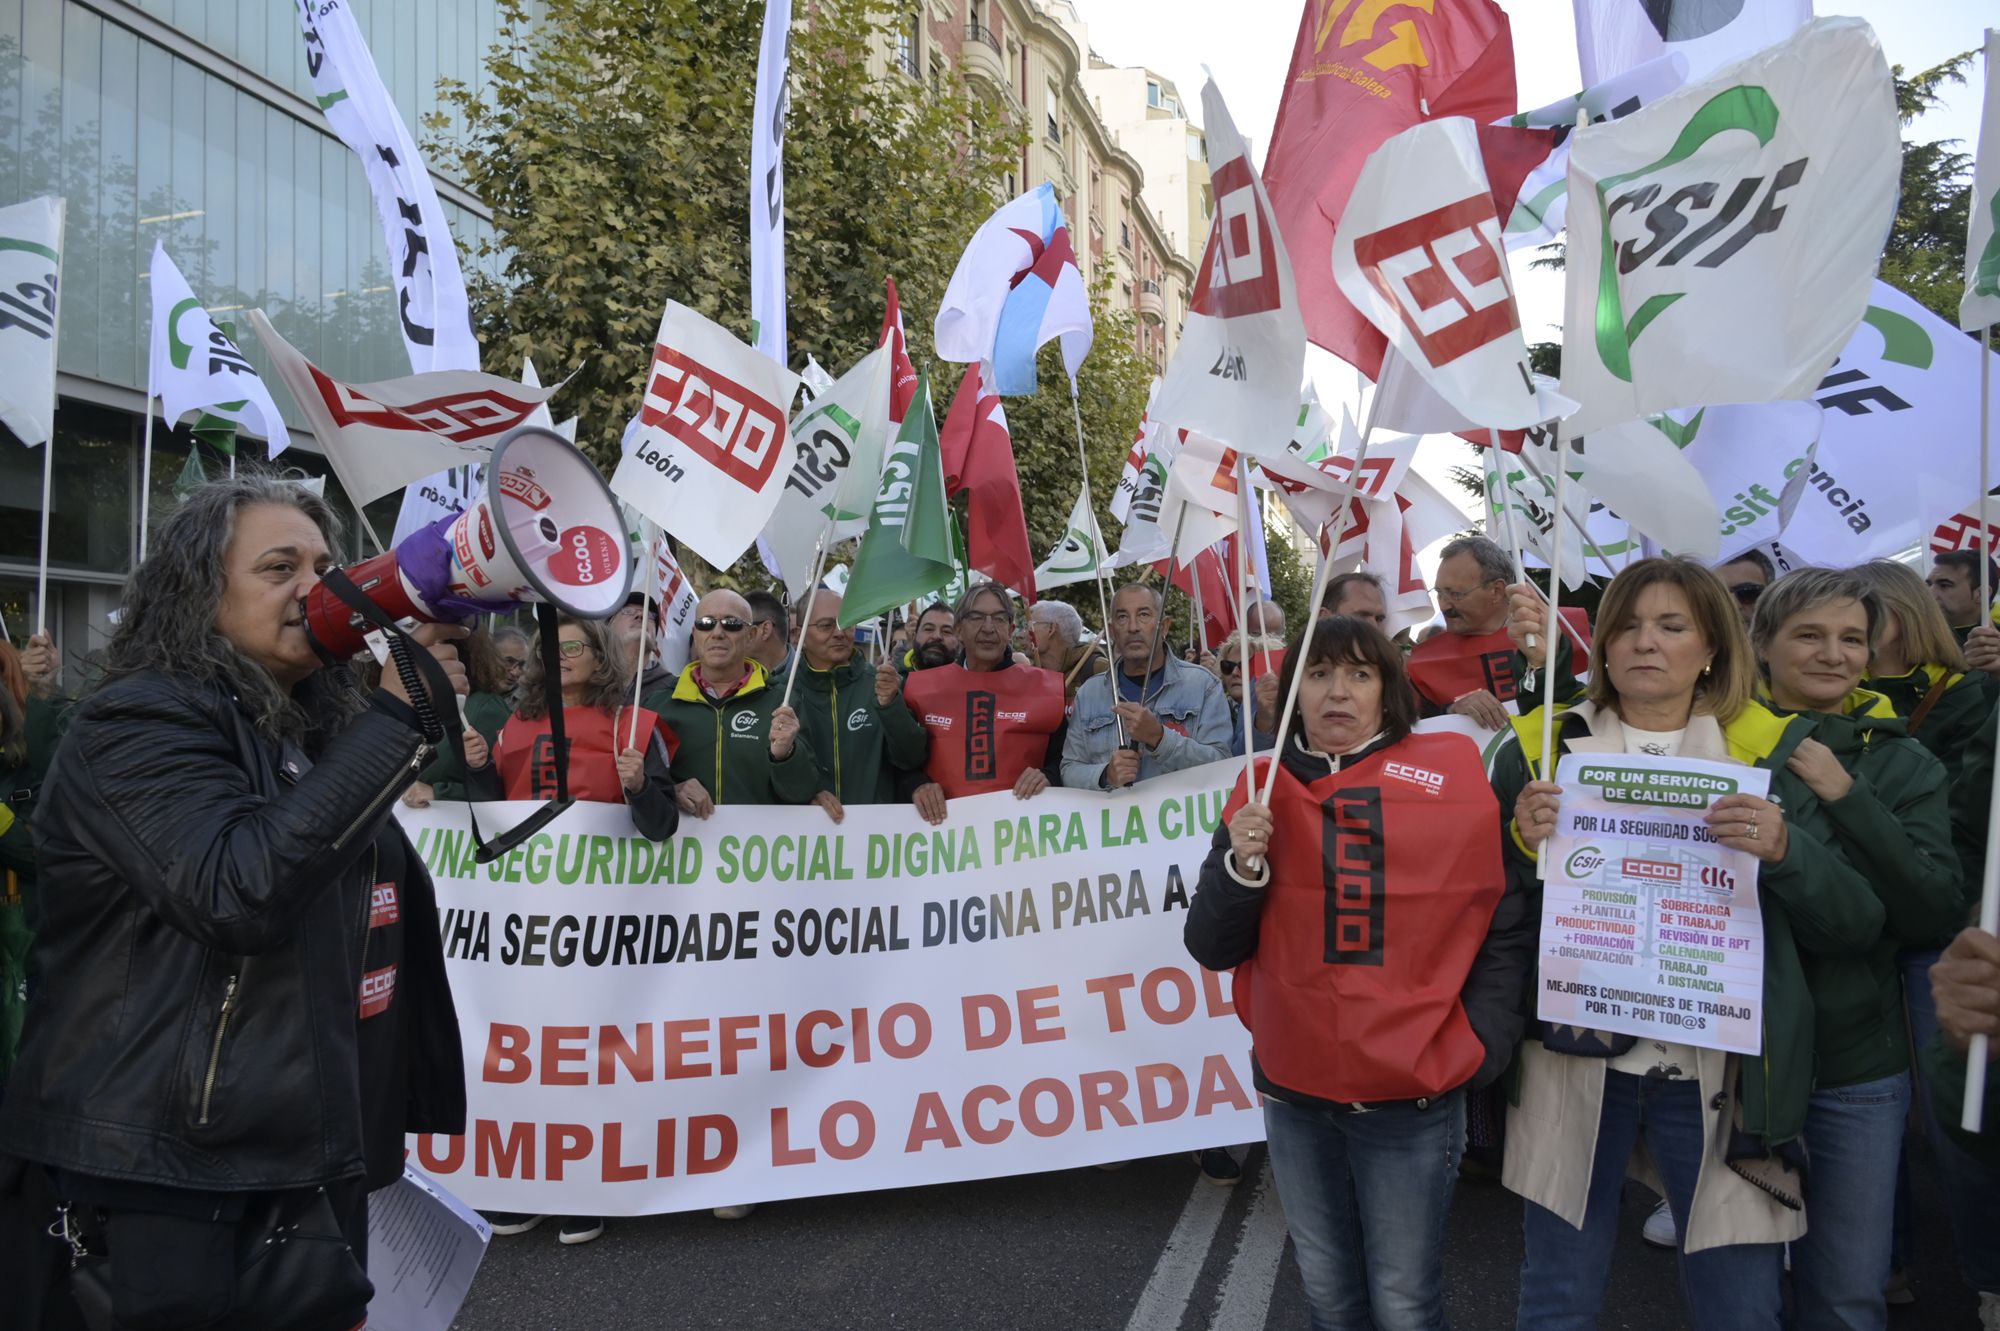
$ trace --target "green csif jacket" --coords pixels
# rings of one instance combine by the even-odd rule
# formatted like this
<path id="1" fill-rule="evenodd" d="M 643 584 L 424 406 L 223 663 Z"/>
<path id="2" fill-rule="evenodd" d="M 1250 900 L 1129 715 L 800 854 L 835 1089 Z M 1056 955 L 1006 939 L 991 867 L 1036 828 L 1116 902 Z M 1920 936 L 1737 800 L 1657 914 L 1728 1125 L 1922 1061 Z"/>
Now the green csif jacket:
<path id="1" fill-rule="evenodd" d="M 642 705 L 665 719 L 679 741 L 670 770 L 675 783 L 698 779 L 716 804 L 806 804 L 820 789 L 810 734 L 803 723 L 791 754 L 783 762 L 772 761 L 769 751 L 770 719 L 782 700 L 760 663 L 750 662 L 751 678 L 735 693 L 719 702 L 709 699 L 696 681 L 693 664 L 685 668 L 671 689 L 663 689 L 642 699 Z"/>
<path id="2" fill-rule="evenodd" d="M 831 670 L 814 669 L 801 655 L 792 666 L 795 676 L 793 703 L 818 765 L 820 788 L 831 792 L 844 804 L 896 803 L 896 781 L 902 773 L 923 768 L 928 755 L 929 735 L 898 692 L 885 707 L 876 705 L 874 668 L 858 654 Z"/>

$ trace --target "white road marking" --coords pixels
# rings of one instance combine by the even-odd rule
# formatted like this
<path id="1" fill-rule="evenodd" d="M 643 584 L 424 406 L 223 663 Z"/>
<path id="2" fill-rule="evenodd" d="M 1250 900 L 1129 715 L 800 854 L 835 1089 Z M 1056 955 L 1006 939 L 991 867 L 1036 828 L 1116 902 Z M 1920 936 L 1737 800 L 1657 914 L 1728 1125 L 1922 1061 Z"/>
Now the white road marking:
<path id="1" fill-rule="evenodd" d="M 1180 1325 L 1233 1190 L 1214 1185 L 1198 1172 L 1187 1202 L 1127 1323 L 1127 1331 L 1172 1331 Z"/>
<path id="2" fill-rule="evenodd" d="M 1220 1291 L 1210 1331 L 1265 1331 L 1287 1232 L 1285 1221 L 1267 1158 L 1257 1178 L 1257 1191 Z"/>

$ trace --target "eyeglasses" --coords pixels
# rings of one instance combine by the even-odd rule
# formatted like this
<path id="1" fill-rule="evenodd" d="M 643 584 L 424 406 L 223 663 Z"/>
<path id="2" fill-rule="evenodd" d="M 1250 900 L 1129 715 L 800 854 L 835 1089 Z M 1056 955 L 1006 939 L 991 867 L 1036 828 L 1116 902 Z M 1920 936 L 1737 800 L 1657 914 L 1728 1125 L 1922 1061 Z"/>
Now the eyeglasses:
<path id="1" fill-rule="evenodd" d="M 1749 606 L 1756 604 L 1765 588 L 1763 584 L 1746 582 L 1733 585 L 1728 589 L 1740 605 Z"/>
<path id="2" fill-rule="evenodd" d="M 558 650 L 561 657 L 571 659 L 579 658 L 590 650 L 588 644 L 582 641 L 563 641 L 558 644 Z"/>
<path id="3" fill-rule="evenodd" d="M 959 622 L 976 627 L 987 624 L 1012 624 L 1013 617 L 1010 611 L 987 612 L 969 611 L 959 617 Z"/>
<path id="4" fill-rule="evenodd" d="M 1456 603 L 1472 596 L 1485 589 L 1499 579 L 1495 579 L 1466 590 L 1456 590 L 1440 586 L 1433 589 L 1436 597 L 1440 603 Z"/>
<path id="5" fill-rule="evenodd" d="M 808 628 L 814 631 L 822 633 L 833 633 L 840 627 L 837 618 L 826 618 L 810 622 Z"/>
<path id="6" fill-rule="evenodd" d="M 693 627 L 696 632 L 711 632 L 719 627 L 727 633 L 734 634 L 743 632 L 750 626 L 747 622 L 736 616 L 715 617 L 709 614 L 694 619 Z"/>

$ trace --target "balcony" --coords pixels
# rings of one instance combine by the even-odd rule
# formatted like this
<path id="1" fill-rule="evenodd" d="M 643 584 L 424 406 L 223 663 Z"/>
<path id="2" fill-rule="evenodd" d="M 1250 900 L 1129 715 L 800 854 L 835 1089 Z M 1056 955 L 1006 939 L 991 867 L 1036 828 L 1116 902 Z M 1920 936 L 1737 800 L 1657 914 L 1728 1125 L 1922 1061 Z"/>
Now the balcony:
<path id="1" fill-rule="evenodd" d="M 1164 298 L 1160 282 L 1148 279 L 1140 282 L 1136 298 L 1136 308 L 1141 317 L 1155 324 L 1164 324 Z"/>
<path id="2" fill-rule="evenodd" d="M 1007 92 L 1012 87 L 1004 61 L 1000 40 L 994 30 L 978 22 L 967 23 L 965 34 L 965 40 L 960 53 L 961 71 L 968 80 L 982 80 L 998 91 Z"/>

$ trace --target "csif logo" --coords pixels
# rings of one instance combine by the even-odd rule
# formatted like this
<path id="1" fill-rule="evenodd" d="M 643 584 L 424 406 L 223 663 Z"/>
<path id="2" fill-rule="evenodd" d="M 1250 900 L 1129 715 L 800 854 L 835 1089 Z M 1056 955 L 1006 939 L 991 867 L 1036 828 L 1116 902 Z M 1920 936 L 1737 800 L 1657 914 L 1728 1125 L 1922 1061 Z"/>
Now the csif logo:
<path id="1" fill-rule="evenodd" d="M 1733 131 L 1748 132 L 1762 149 L 1774 142 L 1781 112 L 1766 88 L 1741 84 L 1714 95 L 1692 115 L 1664 157 L 1635 170 L 1604 178 L 1595 185 L 1601 248 L 1595 323 L 1597 352 L 1606 369 L 1625 382 L 1632 382 L 1631 347 L 1648 326 L 1687 292 L 1662 292 L 1649 296 L 1627 316 L 1619 279 L 1646 270 L 1677 268 L 1720 268 L 1760 236 L 1777 232 L 1788 214 L 1784 193 L 1802 181 L 1811 159 L 1804 157 L 1725 180 L 1695 179 L 1672 185 L 1647 178 L 1683 164 L 1712 139 Z M 1625 230 L 1634 222 L 1642 233 L 1620 240 L 1613 230 Z"/>
<path id="2" fill-rule="evenodd" d="M 1603 867 L 1606 862 L 1606 856 L 1602 849 L 1593 845 L 1585 845 L 1573 851 L 1565 864 L 1564 874 L 1573 879 L 1583 879 L 1595 873 Z"/>
<path id="3" fill-rule="evenodd" d="M 855 733 L 867 728 L 871 721 L 872 714 L 868 708 L 858 707 L 849 714 L 846 720 L 846 728 L 849 733 Z"/>
<path id="4" fill-rule="evenodd" d="M 729 727 L 733 734 L 740 737 L 751 736 L 755 730 L 758 722 L 758 714 L 749 708 L 737 712 L 730 718 Z"/>
<path id="5" fill-rule="evenodd" d="M 1431 64 L 1414 18 L 1395 19 L 1384 27 L 1382 20 L 1389 10 L 1402 9 L 1434 15 L 1436 0 L 1358 0 L 1315 0 L 1314 52 L 1321 55 L 1339 25 L 1338 47 L 1343 50 L 1362 44 L 1370 48 L 1360 55 L 1363 62 L 1382 72 L 1405 66 L 1425 67 Z"/>

